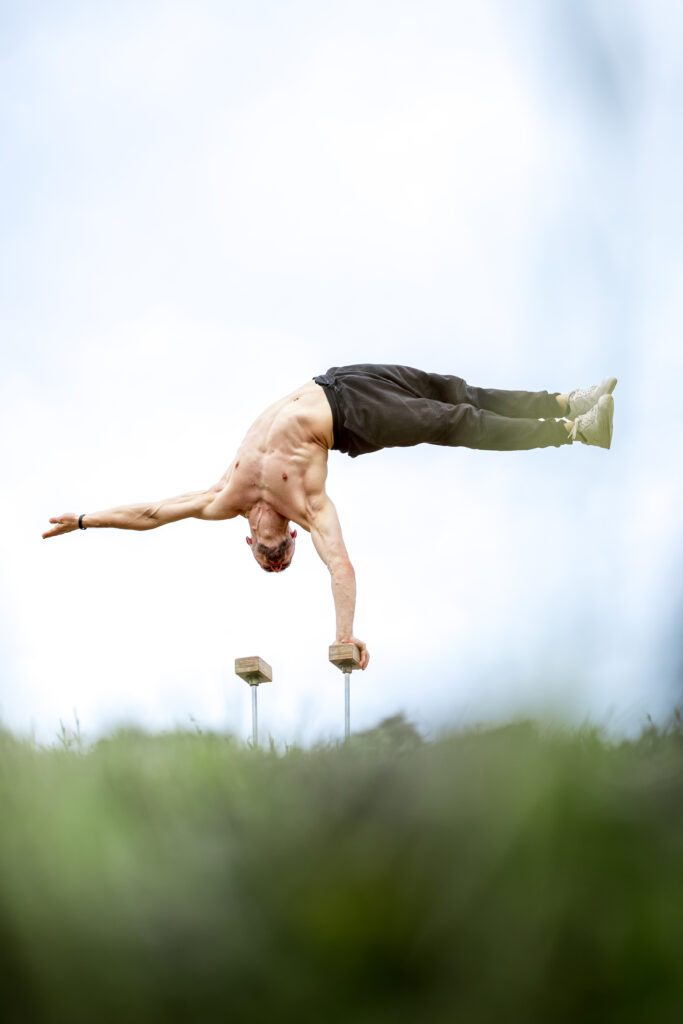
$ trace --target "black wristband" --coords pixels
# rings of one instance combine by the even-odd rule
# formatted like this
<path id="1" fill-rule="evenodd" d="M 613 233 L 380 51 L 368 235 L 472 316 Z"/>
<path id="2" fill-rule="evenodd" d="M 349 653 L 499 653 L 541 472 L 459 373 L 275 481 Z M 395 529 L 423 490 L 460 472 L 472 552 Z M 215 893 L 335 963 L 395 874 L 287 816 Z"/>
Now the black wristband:
<path id="1" fill-rule="evenodd" d="M 78 528 L 84 530 L 88 528 L 83 525 L 84 514 L 79 515 L 78 524 Z"/>

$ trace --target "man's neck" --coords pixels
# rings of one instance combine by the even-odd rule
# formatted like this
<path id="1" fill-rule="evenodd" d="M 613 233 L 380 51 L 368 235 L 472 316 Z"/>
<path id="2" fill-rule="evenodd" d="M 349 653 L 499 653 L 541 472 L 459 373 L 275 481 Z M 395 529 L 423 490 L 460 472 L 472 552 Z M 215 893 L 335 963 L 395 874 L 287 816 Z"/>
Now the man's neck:
<path id="1" fill-rule="evenodd" d="M 275 511 L 266 501 L 259 501 L 252 508 L 247 515 L 253 538 L 258 542 L 272 546 L 282 541 L 287 535 L 288 520 Z"/>

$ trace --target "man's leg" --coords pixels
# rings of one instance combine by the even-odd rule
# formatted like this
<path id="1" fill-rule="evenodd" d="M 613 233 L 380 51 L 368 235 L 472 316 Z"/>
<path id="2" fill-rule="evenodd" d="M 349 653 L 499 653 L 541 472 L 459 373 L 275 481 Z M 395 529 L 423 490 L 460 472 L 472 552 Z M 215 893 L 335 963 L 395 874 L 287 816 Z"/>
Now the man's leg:
<path id="1" fill-rule="evenodd" d="M 617 378 L 609 377 L 590 387 L 576 389 L 568 394 L 493 389 L 473 387 L 458 377 L 427 374 L 429 392 L 445 396 L 439 399 L 456 403 L 462 402 L 506 416 L 528 418 L 550 418 L 567 417 L 573 420 L 577 417 L 590 411 L 599 401 L 601 397 L 612 394 L 617 384 Z"/>
<path id="2" fill-rule="evenodd" d="M 572 425 L 563 420 L 501 415 L 485 408 L 477 408 L 472 405 L 462 404 L 443 407 L 449 411 L 444 418 L 447 426 L 443 439 L 431 442 L 484 450 L 525 450 L 571 443 L 570 430 Z"/>
<path id="3" fill-rule="evenodd" d="M 454 405 L 466 404 L 475 408 L 495 413 L 503 417 L 533 419 L 554 419 L 566 415 L 568 408 L 567 396 L 543 391 L 506 390 L 477 387 L 454 375 L 429 374 L 414 377 L 416 384 L 422 383 L 425 396 Z"/>
<path id="4" fill-rule="evenodd" d="M 383 410 L 373 417 L 372 428 L 373 439 L 378 447 L 412 446 L 422 443 L 487 450 L 524 450 L 572 443 L 569 433 L 571 425 L 564 420 L 508 417 L 464 403 L 456 405 L 425 398 L 403 397 L 399 405 L 389 395 Z"/>

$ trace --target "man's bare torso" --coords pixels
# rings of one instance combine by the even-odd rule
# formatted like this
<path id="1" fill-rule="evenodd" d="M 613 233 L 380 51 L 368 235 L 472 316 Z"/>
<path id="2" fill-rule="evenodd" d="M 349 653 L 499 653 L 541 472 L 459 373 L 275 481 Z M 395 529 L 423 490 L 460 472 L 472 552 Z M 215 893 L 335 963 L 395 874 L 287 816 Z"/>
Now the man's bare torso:
<path id="1" fill-rule="evenodd" d="M 324 493 L 327 470 L 327 454 L 333 443 L 333 425 L 331 409 L 322 387 L 311 380 L 266 409 L 250 427 L 233 461 L 220 482 L 220 506 L 228 516 L 247 515 L 258 502 L 263 501 L 285 518 L 308 530 L 311 504 Z"/>

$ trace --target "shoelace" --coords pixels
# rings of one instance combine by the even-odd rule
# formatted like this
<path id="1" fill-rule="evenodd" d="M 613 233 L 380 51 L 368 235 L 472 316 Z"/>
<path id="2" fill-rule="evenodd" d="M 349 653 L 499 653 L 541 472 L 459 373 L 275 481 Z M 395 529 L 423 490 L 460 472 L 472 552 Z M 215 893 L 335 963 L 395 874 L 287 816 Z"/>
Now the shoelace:
<path id="1" fill-rule="evenodd" d="M 586 428 L 593 426 L 595 421 L 599 415 L 599 404 L 597 403 L 585 413 L 581 414 L 575 418 L 572 428 L 569 434 L 573 441 L 579 440 L 582 443 L 589 444 L 584 432 Z M 579 420 L 582 421 L 579 427 Z"/>
<path id="2" fill-rule="evenodd" d="M 586 388 L 574 389 L 569 395 L 569 411 L 571 414 L 572 405 L 576 405 L 580 400 L 585 399 L 592 398 L 596 389 L 596 385 Z"/>

